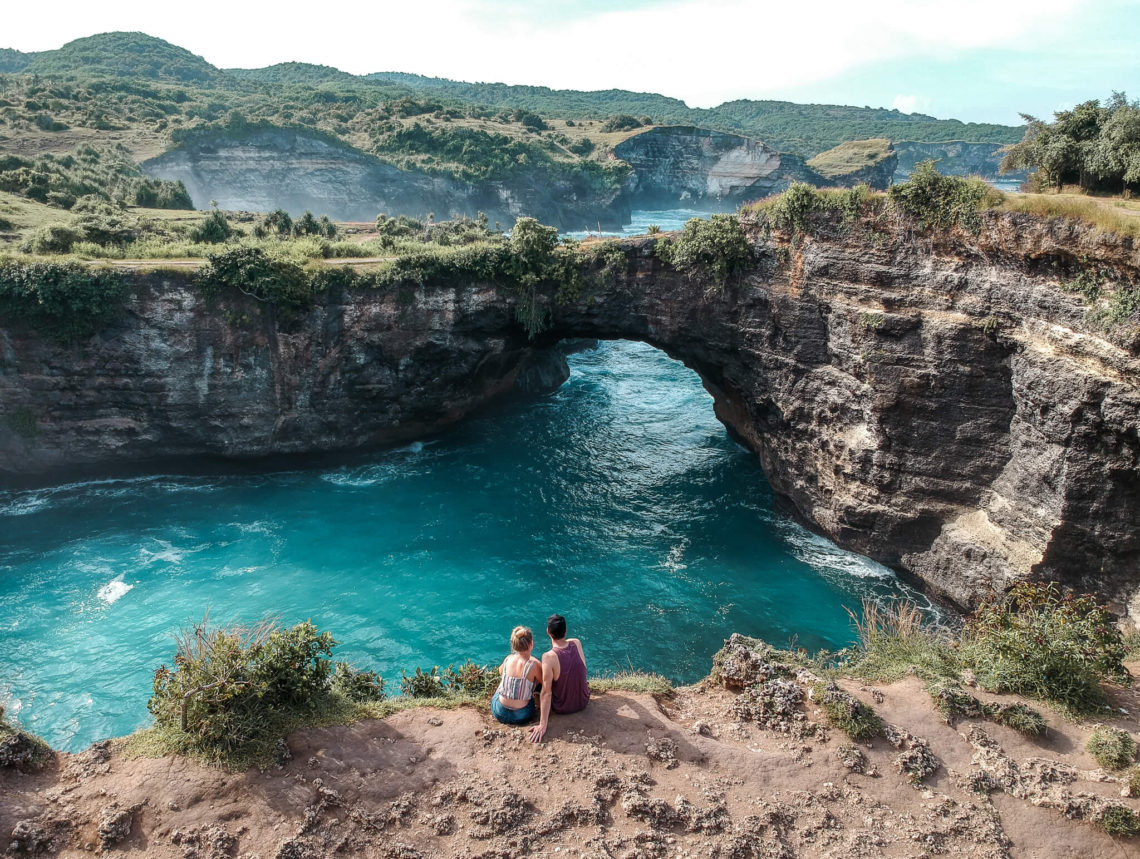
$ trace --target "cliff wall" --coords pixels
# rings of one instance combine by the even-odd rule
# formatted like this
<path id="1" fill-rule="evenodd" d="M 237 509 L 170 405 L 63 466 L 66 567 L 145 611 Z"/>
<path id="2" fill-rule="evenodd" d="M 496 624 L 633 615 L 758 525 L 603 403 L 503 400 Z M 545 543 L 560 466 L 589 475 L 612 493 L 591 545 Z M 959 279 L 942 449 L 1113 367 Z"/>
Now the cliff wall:
<path id="1" fill-rule="evenodd" d="M 1140 259 L 1130 240 L 1108 238 L 1081 226 L 989 213 L 979 236 L 922 237 L 901 224 L 888 235 L 872 224 L 799 238 L 753 230 L 754 268 L 738 282 L 717 290 L 661 264 L 652 238 L 626 241 L 627 269 L 563 304 L 542 295 L 550 326 L 532 346 L 547 347 L 563 337 L 628 338 L 652 343 L 697 370 L 715 399 L 717 414 L 759 456 L 772 486 L 813 526 L 840 543 L 909 573 L 963 606 L 1022 578 L 1046 577 L 1102 592 L 1126 605 L 1140 584 L 1140 345 L 1135 324 L 1108 329 L 1090 320 L 1080 296 L 1060 290 L 1058 273 L 1082 257 L 1121 279 L 1136 278 Z M 0 467 L 9 479 L 83 465 L 103 468 L 168 457 L 248 457 L 387 444 L 437 431 L 509 388 L 534 352 L 514 317 L 515 294 L 483 283 L 408 285 L 392 292 L 330 291 L 305 315 L 284 321 L 243 295 L 209 306 L 183 275 L 139 275 L 127 314 L 87 342 L 65 348 L 13 327 L 0 328 L 0 400 L 7 414 L 29 415 L 34 431 L 17 432 L 20 421 L 0 420 Z M 241 327 L 226 322 L 243 314 L 255 321 Z"/>
<path id="2" fill-rule="evenodd" d="M 785 190 L 791 182 L 802 181 L 819 186 L 830 184 L 825 178 L 808 168 L 799 157 L 778 153 L 758 141 L 736 135 L 692 127 L 657 127 L 631 137 L 614 147 L 614 155 L 633 167 L 633 178 L 628 191 L 632 208 L 691 208 L 715 211 L 735 209 L 743 202 L 758 199 Z"/>
<path id="3" fill-rule="evenodd" d="M 898 160 L 892 181 L 896 184 L 907 180 L 918 163 L 929 160 L 935 160 L 938 171 L 944 175 L 977 176 L 991 181 L 998 180 L 1018 184 L 1028 176 L 1027 171 L 1018 171 L 1007 174 L 1000 174 L 1002 144 L 953 142 L 941 143 L 895 142 L 894 147 Z"/>
<path id="4" fill-rule="evenodd" d="M 145 172 L 152 177 L 183 181 L 195 204 L 201 208 L 214 199 L 223 210 L 270 211 L 281 207 L 295 214 L 307 210 L 339 220 L 373 221 L 378 213 L 422 216 L 432 212 L 440 219 L 462 215 L 473 217 L 481 210 L 508 229 L 518 216 L 531 216 L 562 229 L 581 229 L 585 224 L 616 228 L 630 221 L 630 210 L 620 188 L 600 193 L 538 170 L 523 171 L 508 181 L 489 181 L 477 184 L 420 171 L 399 169 L 351 146 L 293 129 L 258 129 L 238 138 L 220 137 L 177 148 L 141 164 Z"/>

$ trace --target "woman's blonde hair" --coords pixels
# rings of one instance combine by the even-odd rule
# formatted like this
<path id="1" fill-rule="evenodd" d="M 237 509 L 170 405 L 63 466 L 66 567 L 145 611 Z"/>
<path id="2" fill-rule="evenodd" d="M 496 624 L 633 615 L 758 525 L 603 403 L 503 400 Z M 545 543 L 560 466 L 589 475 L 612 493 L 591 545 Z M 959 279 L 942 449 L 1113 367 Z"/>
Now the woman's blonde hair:
<path id="1" fill-rule="evenodd" d="M 533 635 L 531 630 L 524 626 L 516 626 L 513 630 L 510 637 L 511 647 L 514 652 L 521 652 L 533 646 Z"/>

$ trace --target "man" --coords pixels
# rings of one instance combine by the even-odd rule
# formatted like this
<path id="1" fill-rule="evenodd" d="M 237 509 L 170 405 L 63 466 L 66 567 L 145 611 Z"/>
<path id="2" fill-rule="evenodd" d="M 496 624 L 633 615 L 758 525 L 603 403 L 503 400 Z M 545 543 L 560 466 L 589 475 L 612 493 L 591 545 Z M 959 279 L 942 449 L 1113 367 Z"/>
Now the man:
<path id="1" fill-rule="evenodd" d="M 566 639 L 566 619 L 557 613 L 548 619 L 547 632 L 553 647 L 542 656 L 542 688 L 540 700 L 540 723 L 530 729 L 531 742 L 540 742 L 545 735 L 551 710 L 559 714 L 573 713 L 584 709 L 590 699 L 590 688 L 587 680 L 584 653 L 580 639 Z"/>

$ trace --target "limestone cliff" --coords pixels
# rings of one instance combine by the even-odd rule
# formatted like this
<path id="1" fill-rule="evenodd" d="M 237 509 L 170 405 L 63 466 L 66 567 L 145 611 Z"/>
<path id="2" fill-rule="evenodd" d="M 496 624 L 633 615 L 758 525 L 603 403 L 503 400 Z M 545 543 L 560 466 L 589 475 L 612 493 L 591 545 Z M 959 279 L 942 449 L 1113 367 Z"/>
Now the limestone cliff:
<path id="1" fill-rule="evenodd" d="M 1131 240 L 1112 238 L 1070 223 L 990 213 L 980 234 L 924 237 L 903 224 L 884 234 L 881 223 L 800 238 L 753 230 L 755 267 L 738 282 L 716 291 L 661 264 L 652 238 L 626 242 L 627 269 L 567 304 L 545 297 L 551 326 L 533 346 L 549 346 L 562 337 L 629 338 L 657 345 L 698 371 L 715 398 L 717 415 L 759 455 L 771 484 L 809 523 L 838 542 L 918 577 L 935 591 L 963 605 L 1021 578 L 1050 577 L 1081 588 L 1097 587 L 1123 605 L 1140 585 L 1140 350 L 1135 325 L 1108 329 L 1089 320 L 1080 296 L 1060 290 L 1058 281 L 1089 260 L 1121 281 L 1138 277 L 1140 257 Z M 16 432 L 17 421 L 0 421 L 0 467 L 11 479 L 84 464 L 104 468 L 170 457 L 248 457 L 391 443 L 437 431 L 513 385 L 520 367 L 532 363 L 531 345 L 514 318 L 514 294 L 485 283 L 410 284 L 394 292 L 331 291 L 306 315 L 283 321 L 239 295 L 214 308 L 201 299 L 184 274 L 139 275 L 127 314 L 88 342 L 64 348 L 15 327 L 0 328 L 0 400 L 7 414 L 31 414 L 35 431 Z M 226 322 L 243 314 L 256 321 L 244 328 Z"/>
<path id="2" fill-rule="evenodd" d="M 919 162 L 934 160 L 938 171 L 944 175 L 977 176 L 991 181 L 998 180 L 1018 184 L 1028 176 L 1024 170 L 1002 175 L 999 169 L 1002 156 L 999 152 L 1002 148 L 1002 144 L 956 142 L 942 143 L 896 142 L 894 148 L 898 158 L 893 180 L 896 184 L 907 180 Z"/>
<path id="3" fill-rule="evenodd" d="M 523 171 L 509 180 L 469 183 L 447 176 L 396 167 L 341 142 L 301 130 L 255 128 L 237 138 L 223 135 L 177 148 L 141 164 L 145 172 L 152 177 L 183 181 L 195 204 L 202 208 L 213 199 L 225 210 L 269 211 L 282 207 L 295 214 L 308 210 L 340 220 L 373 221 L 379 213 L 423 216 L 430 212 L 441 218 L 463 215 L 473 217 L 481 210 L 506 229 L 520 216 L 530 216 L 563 229 L 581 229 L 585 224 L 616 228 L 630 221 L 630 210 L 620 188 L 604 191 L 575 185 L 572 181 L 537 171 Z"/>
<path id="4" fill-rule="evenodd" d="M 614 148 L 614 155 L 633 167 L 633 179 L 628 192 L 632 208 L 648 209 L 677 207 L 719 211 L 737 208 L 740 203 L 757 199 L 785 190 L 793 181 L 803 181 L 819 186 L 830 184 L 826 179 L 808 168 L 799 157 L 778 153 L 757 140 L 701 128 L 679 126 L 654 128 L 628 138 Z"/>

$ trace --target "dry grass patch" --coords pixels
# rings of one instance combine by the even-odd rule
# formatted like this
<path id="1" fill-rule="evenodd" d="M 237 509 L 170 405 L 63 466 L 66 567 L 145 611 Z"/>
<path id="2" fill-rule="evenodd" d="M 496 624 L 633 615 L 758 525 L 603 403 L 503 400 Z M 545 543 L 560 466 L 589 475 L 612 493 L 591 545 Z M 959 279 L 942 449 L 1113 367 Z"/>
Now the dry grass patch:
<path id="1" fill-rule="evenodd" d="M 1078 220 L 1092 225 L 1104 232 L 1127 236 L 1140 237 L 1140 201 L 1115 198 L 1094 197 L 1075 194 L 1040 194 L 1006 193 L 1003 200 L 995 208 L 999 210 L 1030 214 L 1052 219 L 1067 218 Z"/>
<path id="2" fill-rule="evenodd" d="M 864 140 L 849 141 L 817 155 L 806 162 L 807 166 L 829 179 L 849 174 L 876 164 L 886 159 L 891 153 L 891 142 L 885 138 L 873 138 Z"/>

